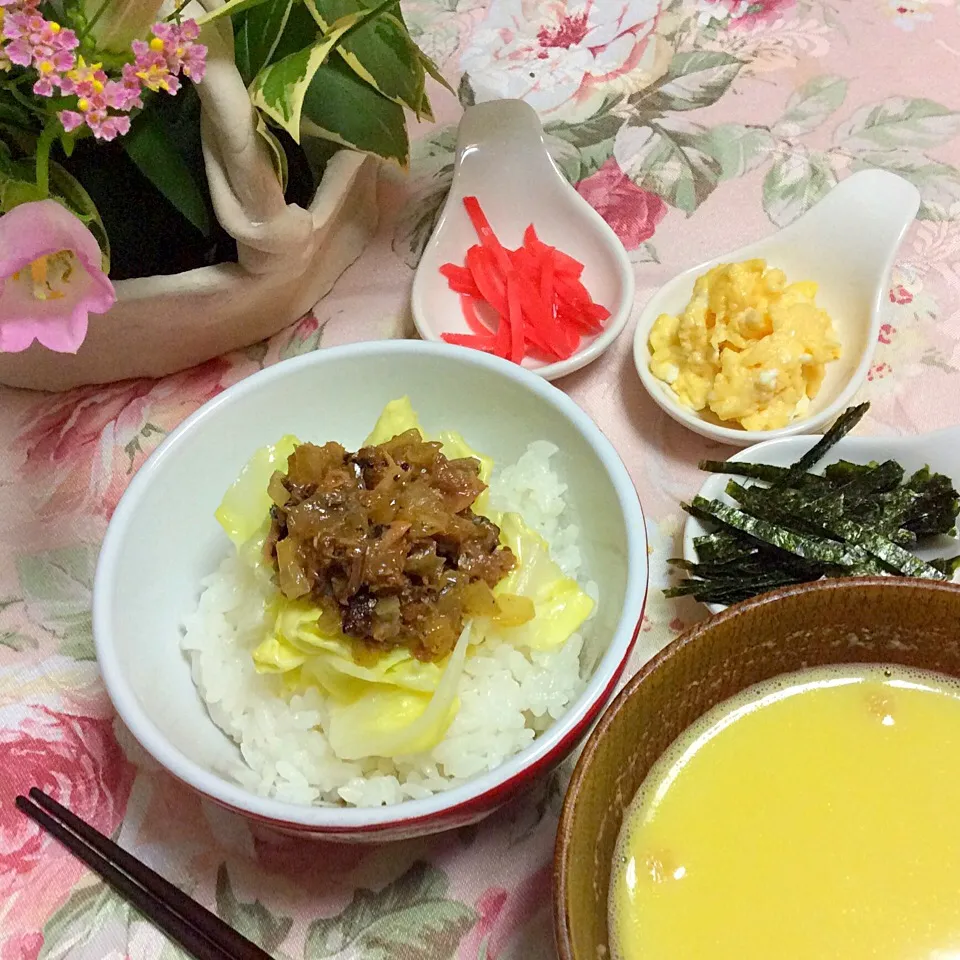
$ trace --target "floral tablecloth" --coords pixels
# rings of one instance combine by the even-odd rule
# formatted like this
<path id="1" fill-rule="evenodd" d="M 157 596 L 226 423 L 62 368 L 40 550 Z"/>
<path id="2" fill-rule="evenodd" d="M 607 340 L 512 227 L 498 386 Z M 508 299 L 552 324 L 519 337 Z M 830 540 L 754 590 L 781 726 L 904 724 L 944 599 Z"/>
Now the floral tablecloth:
<path id="1" fill-rule="evenodd" d="M 444 197 L 460 104 L 498 96 L 523 97 L 541 112 L 561 167 L 619 234 L 635 263 L 639 303 L 674 273 L 790 222 L 852 170 L 874 166 L 898 172 L 918 185 L 924 200 L 892 276 L 876 358 L 863 392 L 873 403 L 867 429 L 877 433 L 918 432 L 959 421 L 960 366 L 960 21 L 954 0 L 406 0 L 405 12 L 419 41 L 442 66 L 459 95 L 436 92 L 437 125 L 417 128 L 411 175 L 386 171 L 380 187 L 384 222 L 374 243 L 311 316 L 267 342 L 158 382 L 138 381 L 51 397 L 0 389 L 0 960 L 139 958 L 171 960 L 179 952 L 14 809 L 12 797 L 36 784 L 45 788 L 280 958 L 358 957 L 373 960 L 535 960 L 554 956 L 549 914 L 550 858 L 566 772 L 478 827 L 419 841 L 376 847 L 304 843 L 277 837 L 203 802 L 156 767 L 116 721 L 97 673 L 91 637 L 90 592 L 95 557 L 109 517 L 132 474 L 177 422 L 228 385 L 281 358 L 347 341 L 412 335 L 407 303 L 411 271 Z M 648 515 L 653 580 L 634 668 L 703 612 L 664 600 L 660 592 L 681 524 L 678 501 L 697 489 L 696 459 L 726 454 L 672 423 L 647 398 L 632 367 L 629 331 L 598 363 L 560 383 L 602 427 L 629 466 Z"/>

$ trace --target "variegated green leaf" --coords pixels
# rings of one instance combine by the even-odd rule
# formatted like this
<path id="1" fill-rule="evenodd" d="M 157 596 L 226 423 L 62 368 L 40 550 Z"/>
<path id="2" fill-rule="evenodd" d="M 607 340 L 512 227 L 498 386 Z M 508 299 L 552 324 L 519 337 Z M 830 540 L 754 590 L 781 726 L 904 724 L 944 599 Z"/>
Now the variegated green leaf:
<path id="1" fill-rule="evenodd" d="M 317 70 L 303 100 L 302 130 L 304 134 L 322 137 L 343 145 L 395 161 L 405 169 L 409 161 L 409 144 L 403 107 L 382 96 L 353 73 L 340 58 L 336 57 L 328 60 Z"/>
<path id="2" fill-rule="evenodd" d="M 267 67 L 258 74 L 251 87 L 252 104 L 289 132 L 295 141 L 299 142 L 302 110 L 305 96 L 317 72 L 327 59 L 330 53 L 349 28 L 364 19 L 365 14 L 354 14 L 337 24 L 314 44 Z"/>
<path id="3" fill-rule="evenodd" d="M 279 140 L 266 123 L 262 115 L 258 113 L 256 126 L 257 132 L 265 141 L 270 151 L 275 171 L 282 190 L 285 192 L 288 184 L 288 164 L 286 152 Z"/>
<path id="4" fill-rule="evenodd" d="M 391 11 L 372 16 L 338 46 L 337 52 L 360 78 L 386 97 L 410 109 L 420 118 L 424 115 L 425 72 L 420 52 L 412 40 L 403 21 Z M 321 29 L 327 30 L 330 23 L 348 15 L 362 11 L 369 12 L 370 4 L 361 0 L 305 0 Z"/>
<path id="5" fill-rule="evenodd" d="M 831 114 L 841 106 L 845 98 L 848 84 L 845 78 L 832 75 L 824 75 L 816 77 L 804 84 L 793 93 L 788 100 L 784 114 L 772 127 L 773 132 L 782 136 L 794 137 L 810 132 L 818 127 Z"/>
<path id="6" fill-rule="evenodd" d="M 217 872 L 216 887 L 217 914 L 242 935 L 256 942 L 268 953 L 274 953 L 290 932 L 293 922 L 290 917 L 274 913 L 257 899 L 249 902 L 239 900 L 233 890 L 226 864 L 221 864 Z"/>
<path id="7" fill-rule="evenodd" d="M 703 127 L 671 116 L 655 122 L 629 122 L 618 132 L 614 146 L 614 153 L 620 166 L 637 185 L 660 196 L 669 203 L 688 214 L 692 213 L 714 190 L 720 178 L 721 165 L 711 152 L 710 131 Z"/>
<path id="8" fill-rule="evenodd" d="M 835 131 L 834 142 L 849 151 L 864 151 L 905 148 L 917 150 L 943 145 L 960 132 L 960 111 L 952 110 L 932 100 L 919 98 L 892 97 L 875 104 L 860 108 Z"/>
<path id="9" fill-rule="evenodd" d="M 234 38 L 235 62 L 245 82 L 248 86 L 260 71 L 269 64 L 301 49 L 304 44 L 304 37 L 309 38 L 315 29 L 312 19 L 300 0 L 268 0 L 257 7 L 234 18 Z"/>
<path id="10" fill-rule="evenodd" d="M 209 23 L 227 16 L 232 16 L 251 9 L 267 1 L 265 0 L 229 0 L 215 10 L 195 19 L 199 26 Z"/>
<path id="11" fill-rule="evenodd" d="M 921 196 L 921 204 L 917 216 L 920 220 L 960 220 L 960 168 L 933 160 L 923 154 L 905 150 L 867 152 L 859 155 L 853 169 L 874 168 L 884 169 L 904 177 L 916 186 Z"/>
<path id="12" fill-rule="evenodd" d="M 307 931 L 305 955 L 318 960 L 351 951 L 349 955 L 371 960 L 430 960 L 435 957 L 453 957 L 464 936 L 476 922 L 476 913 L 462 902 L 447 897 L 448 881 L 441 871 L 422 862 L 415 864 L 404 874 L 377 892 L 361 889 L 355 892 L 353 899 L 339 915 L 314 921 Z"/>
<path id="13" fill-rule="evenodd" d="M 649 117 L 672 111 L 696 109 L 715 103 L 730 86 L 745 62 L 727 53 L 716 51 L 694 51 L 676 54 L 671 61 L 666 74 L 655 83 L 629 98 L 629 102 L 639 115 Z"/>
<path id="14" fill-rule="evenodd" d="M 763 206 L 770 220 L 778 226 L 785 226 L 795 220 L 826 195 L 837 182 L 837 177 L 826 156 L 820 153 L 813 153 L 805 149 L 798 149 L 776 159 L 765 177 L 763 188 Z"/>
<path id="15" fill-rule="evenodd" d="M 737 178 L 757 167 L 768 157 L 774 146 L 774 139 L 766 128 L 730 123 L 719 125 L 708 130 L 700 141 L 705 150 L 716 159 L 720 166 L 720 179 L 725 180 Z"/>

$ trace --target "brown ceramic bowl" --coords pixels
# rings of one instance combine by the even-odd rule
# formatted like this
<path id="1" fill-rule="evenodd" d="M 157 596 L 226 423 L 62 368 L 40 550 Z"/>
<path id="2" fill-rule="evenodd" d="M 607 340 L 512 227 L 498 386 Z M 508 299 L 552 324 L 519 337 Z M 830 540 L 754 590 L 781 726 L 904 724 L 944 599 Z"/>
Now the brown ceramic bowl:
<path id="1" fill-rule="evenodd" d="M 924 668 L 960 677 L 960 586 L 938 582 L 887 578 L 857 578 L 788 587 L 732 607 L 686 632 L 645 665 L 610 705 L 586 743 L 570 783 L 561 816 L 555 858 L 554 891 L 555 926 L 560 960 L 605 960 L 609 957 L 607 907 L 612 858 L 624 813 L 652 764 L 682 731 L 713 706 L 753 684 L 805 667 L 843 663 L 885 662 Z"/>

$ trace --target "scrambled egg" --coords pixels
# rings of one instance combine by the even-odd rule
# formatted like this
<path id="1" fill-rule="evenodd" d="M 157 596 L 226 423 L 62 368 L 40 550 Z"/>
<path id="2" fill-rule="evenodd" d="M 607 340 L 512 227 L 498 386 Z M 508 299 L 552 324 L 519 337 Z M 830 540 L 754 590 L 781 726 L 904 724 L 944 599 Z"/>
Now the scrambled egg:
<path id="1" fill-rule="evenodd" d="M 814 302 L 818 286 L 810 280 L 788 284 L 782 270 L 767 267 L 765 260 L 755 259 L 739 263 L 718 265 L 696 280 L 691 299 L 680 317 L 662 313 L 653 325 L 649 339 L 651 373 L 670 386 L 682 405 L 699 412 L 707 408 L 721 420 L 738 422 L 749 431 L 781 428 L 803 413 L 820 388 L 827 363 L 840 357 L 840 348 L 830 316 Z"/>

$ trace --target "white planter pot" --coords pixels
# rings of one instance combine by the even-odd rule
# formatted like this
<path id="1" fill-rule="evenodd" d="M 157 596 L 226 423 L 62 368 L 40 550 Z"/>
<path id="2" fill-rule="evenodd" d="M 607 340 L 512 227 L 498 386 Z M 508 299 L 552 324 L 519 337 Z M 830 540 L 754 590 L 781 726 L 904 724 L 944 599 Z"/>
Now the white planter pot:
<path id="1" fill-rule="evenodd" d="M 286 204 L 266 142 L 255 130 L 256 117 L 233 58 L 232 27 L 224 20 L 203 29 L 208 51 L 207 77 L 197 88 L 202 104 L 202 136 L 206 169 L 216 216 L 238 245 L 238 262 L 205 267 L 174 275 L 125 280 L 116 283 L 117 302 L 106 315 L 91 315 L 88 336 L 76 355 L 52 353 L 36 344 L 19 354 L 0 354 L 0 382 L 11 386 L 58 391 L 85 384 L 104 383 L 134 377 L 160 377 L 269 337 L 300 317 L 331 289 L 337 278 L 359 255 L 377 227 L 377 160 L 345 150 L 332 157 L 309 209 Z M 221 6 L 221 0 L 202 0 L 206 8 Z"/>

